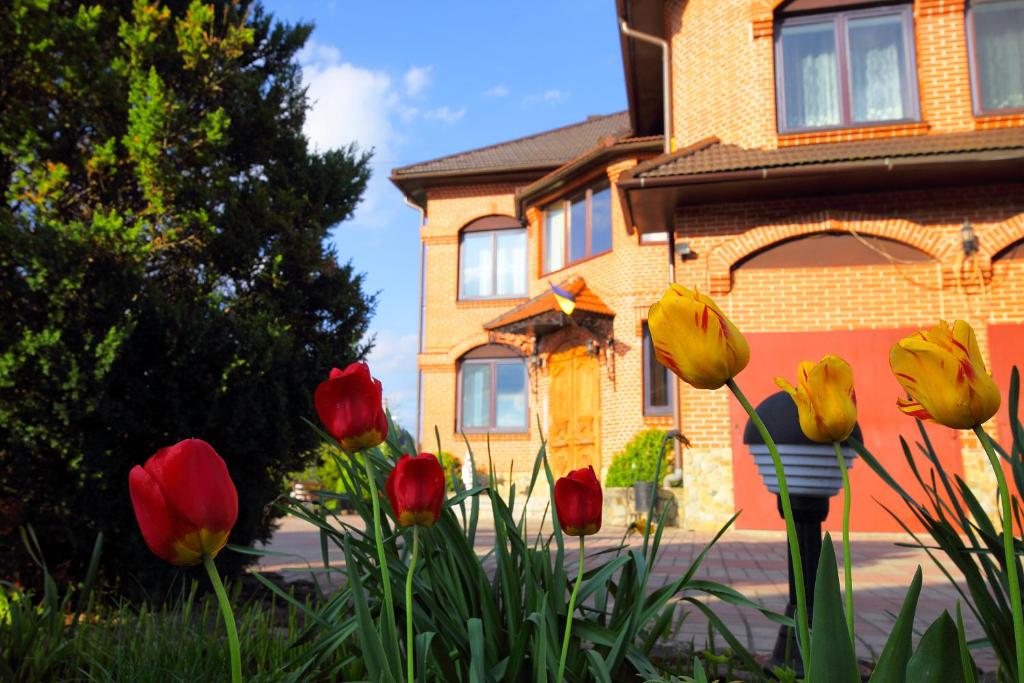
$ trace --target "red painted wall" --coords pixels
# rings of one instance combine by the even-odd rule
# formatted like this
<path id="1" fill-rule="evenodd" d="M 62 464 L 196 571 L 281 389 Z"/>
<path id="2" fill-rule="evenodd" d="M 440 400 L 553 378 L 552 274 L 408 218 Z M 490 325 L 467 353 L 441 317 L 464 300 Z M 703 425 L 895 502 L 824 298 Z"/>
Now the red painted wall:
<path id="1" fill-rule="evenodd" d="M 1002 324 L 989 326 L 988 331 L 991 365 L 990 370 L 1000 390 L 1002 403 L 997 414 L 996 422 L 998 432 L 997 441 L 1009 452 L 1012 441 L 1009 420 L 1009 390 L 1012 367 L 1016 365 L 1019 371 L 1024 372 L 1024 324 Z M 1012 473 L 1009 466 L 1003 466 L 1012 491 L 1013 489 Z M 1019 406 L 1017 414 L 1022 414 Z"/>
<path id="2" fill-rule="evenodd" d="M 751 346 L 751 363 L 736 379 L 754 405 L 778 390 L 773 379 L 780 375 L 795 384 L 797 365 L 804 360 L 818 360 L 827 353 L 839 355 L 853 366 L 859 421 L 867 448 L 907 490 L 917 494 L 920 490 L 905 460 L 898 438 L 901 434 L 912 446 L 919 437 L 915 420 L 901 413 L 895 404 L 902 391 L 889 370 L 888 353 L 893 344 L 915 329 L 897 329 L 792 333 L 757 333 L 744 335 Z M 736 510 L 744 510 L 736 522 L 740 529 L 783 529 L 784 525 L 776 509 L 775 496 L 768 492 L 742 440 L 742 433 L 748 417 L 733 397 L 730 408 Z M 900 498 L 859 459 L 850 471 L 853 498 L 851 508 L 851 529 L 856 531 L 889 532 L 903 530 L 880 503 L 897 513 L 913 530 L 921 530 Z M 962 476 L 963 468 L 956 431 L 929 424 L 928 433 L 947 471 Z M 843 499 L 842 492 L 831 499 L 830 513 L 823 527 L 835 531 L 841 530 Z"/>

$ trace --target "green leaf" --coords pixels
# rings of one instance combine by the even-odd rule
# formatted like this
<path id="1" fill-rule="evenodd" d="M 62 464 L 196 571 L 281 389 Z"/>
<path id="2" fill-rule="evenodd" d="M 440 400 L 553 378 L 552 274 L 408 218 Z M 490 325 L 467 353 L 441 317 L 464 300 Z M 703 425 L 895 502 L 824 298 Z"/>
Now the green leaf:
<path id="1" fill-rule="evenodd" d="M 344 543 L 347 570 L 357 621 L 359 625 L 359 633 L 363 648 L 364 660 L 371 677 L 376 681 L 394 680 L 388 665 L 384 647 L 369 608 L 352 550 L 350 540 L 347 536 Z"/>
<path id="2" fill-rule="evenodd" d="M 467 630 L 470 647 L 470 683 L 485 683 L 485 651 L 483 635 L 482 621 L 478 618 L 472 618 L 467 621 Z"/>
<path id="3" fill-rule="evenodd" d="M 813 683 L 860 683 L 859 671 L 845 618 L 834 549 L 830 534 L 824 536 L 815 583 L 814 598 L 814 618 L 810 646 L 810 671 L 814 674 Z"/>
<path id="4" fill-rule="evenodd" d="M 592 675 L 592 679 L 598 683 L 611 683 L 611 674 L 606 665 L 603 659 L 597 652 L 592 649 L 588 649 L 586 653 L 588 668 Z"/>
<path id="5" fill-rule="evenodd" d="M 915 683 L 966 683 L 960 659 L 960 642 L 956 627 L 948 612 L 944 612 L 934 621 L 924 633 L 915 652 L 908 663 L 905 680 Z"/>
<path id="6" fill-rule="evenodd" d="M 965 637 L 966 632 L 963 621 L 961 608 L 958 600 L 957 605 L 957 626 L 960 658 L 964 679 L 966 683 L 976 683 L 975 670 L 975 666 L 969 651 L 969 647 Z"/>
<path id="7" fill-rule="evenodd" d="M 694 663 L 694 674 L 693 679 L 694 683 L 709 683 L 702 663 L 699 658 L 695 658 Z"/>
<path id="8" fill-rule="evenodd" d="M 417 634 L 414 639 L 414 643 L 416 674 L 417 683 L 428 683 L 427 669 L 430 646 L 435 634 L 433 631 Z"/>
<path id="9" fill-rule="evenodd" d="M 919 565 L 910 587 L 905 597 L 900 612 L 887 640 L 869 683 L 903 683 L 906 679 L 907 662 L 911 658 L 914 617 L 922 583 L 922 571 Z"/>

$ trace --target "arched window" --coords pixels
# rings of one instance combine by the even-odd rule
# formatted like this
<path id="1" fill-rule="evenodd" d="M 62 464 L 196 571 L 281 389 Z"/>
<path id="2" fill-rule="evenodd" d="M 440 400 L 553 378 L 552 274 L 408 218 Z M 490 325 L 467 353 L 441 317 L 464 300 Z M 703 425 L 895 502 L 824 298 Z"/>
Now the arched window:
<path id="1" fill-rule="evenodd" d="M 920 120 L 914 59 L 912 3 L 836 9 L 838 5 L 848 4 L 825 0 L 796 0 L 780 8 L 776 22 L 775 51 L 778 129 L 783 133 L 854 127 Z"/>
<path id="2" fill-rule="evenodd" d="M 732 268 L 756 269 L 872 265 L 922 263 L 933 260 L 928 254 L 902 242 L 870 235 L 856 235 L 848 233 L 815 233 L 772 244 L 748 256 L 735 264 Z"/>
<path id="3" fill-rule="evenodd" d="M 458 427 L 462 432 L 528 432 L 528 385 L 525 359 L 514 348 L 493 344 L 476 348 L 464 355 L 459 364 L 458 381 Z"/>
<path id="4" fill-rule="evenodd" d="M 967 25 L 974 109 L 977 114 L 1004 113 L 1015 111 L 1024 111 L 1024 0 L 973 0 L 968 8 Z"/>
<path id="5" fill-rule="evenodd" d="M 1024 238 L 1010 245 L 1003 249 L 993 257 L 992 261 L 1009 260 L 1024 260 Z"/>
<path id="6" fill-rule="evenodd" d="M 459 298 L 465 300 L 495 298 L 511 298 L 522 297 L 527 294 L 527 248 L 526 230 L 515 218 L 504 216 L 488 216 L 473 221 L 462 229 L 460 236 Z"/>

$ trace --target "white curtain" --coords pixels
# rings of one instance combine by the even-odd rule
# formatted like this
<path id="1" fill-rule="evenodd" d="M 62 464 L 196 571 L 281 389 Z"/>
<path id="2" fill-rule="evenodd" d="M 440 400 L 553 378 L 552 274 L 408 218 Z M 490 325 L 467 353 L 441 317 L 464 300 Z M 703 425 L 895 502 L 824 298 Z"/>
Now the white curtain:
<path id="1" fill-rule="evenodd" d="M 982 108 L 986 110 L 1009 108 L 1024 108 L 1024 2 L 1008 2 L 989 5 L 979 4 L 974 7 L 975 32 L 977 45 L 977 71 L 981 80 Z"/>
<path id="2" fill-rule="evenodd" d="M 835 52 L 824 52 L 822 53 L 805 55 L 801 61 L 800 70 L 802 78 L 803 104 L 801 116 L 803 127 L 816 127 L 837 125 L 840 121 L 836 59 Z"/>
<path id="3" fill-rule="evenodd" d="M 877 121 L 894 120 L 904 118 L 900 72 L 902 67 L 898 49 L 894 43 L 885 47 L 870 49 L 864 56 L 865 83 L 863 90 L 854 93 L 854 117 L 856 121 Z"/>

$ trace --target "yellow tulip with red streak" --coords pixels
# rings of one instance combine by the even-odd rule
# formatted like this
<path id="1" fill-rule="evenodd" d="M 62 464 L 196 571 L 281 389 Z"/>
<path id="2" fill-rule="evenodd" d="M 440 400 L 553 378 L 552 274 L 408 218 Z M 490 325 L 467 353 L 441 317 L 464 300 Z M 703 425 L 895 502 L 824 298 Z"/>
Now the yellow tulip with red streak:
<path id="1" fill-rule="evenodd" d="M 806 361 L 800 363 L 796 388 L 781 377 L 776 377 L 776 384 L 792 397 L 797 407 L 801 429 L 808 439 L 820 443 L 841 442 L 848 438 L 856 424 L 857 412 L 852 369 L 846 361 L 836 355 L 826 355 L 817 363 Z"/>
<path id="2" fill-rule="evenodd" d="M 890 351 L 890 366 L 898 382 L 910 396 L 910 400 L 898 399 L 898 406 L 904 413 L 923 420 L 933 421 L 955 429 L 970 429 L 984 423 L 996 413 L 1000 405 L 1000 395 L 995 382 L 986 370 L 973 329 L 966 321 L 958 320 L 950 327 L 944 320 L 930 330 L 917 332 L 899 341 Z"/>
<path id="3" fill-rule="evenodd" d="M 749 348 L 743 336 L 708 296 L 674 283 L 660 300 L 651 307 L 648 318 L 648 324 L 657 359 L 688 384 L 700 389 L 718 389 L 745 368 L 749 361 Z"/>

